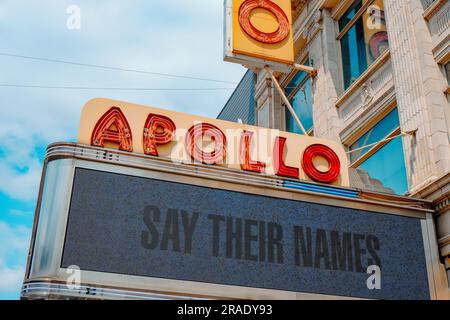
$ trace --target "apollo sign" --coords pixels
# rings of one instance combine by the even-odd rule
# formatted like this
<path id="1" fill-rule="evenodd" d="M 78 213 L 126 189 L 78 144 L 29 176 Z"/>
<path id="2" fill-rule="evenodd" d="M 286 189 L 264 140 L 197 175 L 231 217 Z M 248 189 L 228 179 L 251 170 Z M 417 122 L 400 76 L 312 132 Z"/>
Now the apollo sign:
<path id="1" fill-rule="evenodd" d="M 165 157 L 175 161 L 213 165 L 262 174 L 305 180 L 310 180 L 322 183 L 349 186 L 346 153 L 340 145 L 331 141 L 263 128 L 189 115 L 177 112 L 140 106 L 123 102 L 104 99 L 96 99 L 88 102 L 83 111 L 78 142 L 100 147 L 113 147 L 123 151 L 143 154 L 154 157 Z"/>
<path id="2" fill-rule="evenodd" d="M 238 12 L 238 19 L 240 27 L 252 38 L 258 42 L 270 44 L 276 44 L 286 39 L 289 35 L 291 26 L 288 18 L 282 8 L 280 8 L 274 1 L 246 0 L 240 6 Z M 251 19 L 252 12 L 257 9 L 264 9 L 273 14 L 278 24 L 278 26 L 274 32 L 263 32 L 254 25 Z"/>
<path id="3" fill-rule="evenodd" d="M 224 59 L 228 61 L 240 63 L 250 67 L 263 67 L 267 65 L 274 69 L 282 71 L 286 66 L 294 64 L 294 51 L 292 25 L 291 0 L 227 0 L 225 7 L 225 46 Z"/>

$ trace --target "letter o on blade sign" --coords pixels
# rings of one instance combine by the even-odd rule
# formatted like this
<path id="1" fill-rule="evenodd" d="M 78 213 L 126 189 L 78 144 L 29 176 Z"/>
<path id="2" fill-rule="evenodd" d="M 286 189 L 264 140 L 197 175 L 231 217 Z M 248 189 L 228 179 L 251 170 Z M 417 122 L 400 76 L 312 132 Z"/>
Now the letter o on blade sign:
<path id="1" fill-rule="evenodd" d="M 185 141 L 186 148 L 192 159 L 199 161 L 205 164 L 217 164 L 226 159 L 226 153 L 227 143 L 226 138 L 223 132 L 217 127 L 211 124 L 207 123 L 201 123 L 193 126 L 189 129 L 186 136 Z M 197 140 L 202 138 L 206 135 L 210 136 L 215 145 L 213 150 L 209 152 L 205 152 L 202 148 L 197 145 Z"/>
<path id="2" fill-rule="evenodd" d="M 242 3 L 239 9 L 239 22 L 245 33 L 254 39 L 260 42 L 270 44 L 278 43 L 286 39 L 290 31 L 290 26 L 288 18 L 282 9 L 272 1 L 268 0 L 247 0 Z M 250 19 L 251 12 L 258 8 L 265 9 L 272 13 L 276 18 L 279 25 L 276 31 L 270 33 L 266 33 L 259 30 L 253 25 Z"/>
<path id="3" fill-rule="evenodd" d="M 331 183 L 335 181 L 338 177 L 340 173 L 340 162 L 338 157 L 336 153 L 330 148 L 324 145 L 320 144 L 315 144 L 310 146 L 304 151 L 303 156 L 302 166 L 305 173 L 313 180 L 318 182 L 327 183 Z M 318 170 L 314 164 L 312 160 L 316 157 L 322 157 L 328 161 L 329 165 L 329 169 L 325 172 Z"/>

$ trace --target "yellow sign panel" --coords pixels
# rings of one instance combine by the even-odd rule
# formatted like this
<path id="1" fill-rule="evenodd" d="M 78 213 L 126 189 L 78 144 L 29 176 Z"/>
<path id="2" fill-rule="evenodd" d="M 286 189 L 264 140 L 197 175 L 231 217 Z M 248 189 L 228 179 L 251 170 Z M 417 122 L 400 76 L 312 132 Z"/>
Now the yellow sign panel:
<path id="1" fill-rule="evenodd" d="M 294 60 L 294 54 L 291 5 L 291 0 L 232 0 L 232 54 L 247 56 L 254 58 L 289 64 L 293 64 Z"/>
<path id="2" fill-rule="evenodd" d="M 83 109 L 78 138 L 78 143 L 107 148 L 113 148 L 128 152 L 139 153 L 151 157 L 155 156 L 186 163 L 200 163 L 247 171 L 267 175 L 271 175 L 294 179 L 307 180 L 336 185 L 349 186 L 348 164 L 345 151 L 339 143 L 328 140 L 231 122 L 192 115 L 107 99 L 95 99 L 88 102 Z"/>

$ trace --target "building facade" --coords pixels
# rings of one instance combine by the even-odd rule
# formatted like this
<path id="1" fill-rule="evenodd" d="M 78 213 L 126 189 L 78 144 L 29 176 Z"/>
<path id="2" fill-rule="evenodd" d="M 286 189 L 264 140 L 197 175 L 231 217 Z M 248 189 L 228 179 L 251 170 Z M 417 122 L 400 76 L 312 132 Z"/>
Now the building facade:
<path id="1" fill-rule="evenodd" d="M 293 26 L 296 62 L 317 68 L 317 76 L 311 78 L 307 73 L 293 69 L 288 73 L 277 73 L 278 80 L 306 130 L 308 134 L 337 141 L 343 144 L 348 152 L 353 187 L 368 189 L 431 200 L 433 204 L 437 238 L 441 259 L 443 281 L 447 282 L 450 277 L 450 163 L 450 1 L 443 0 L 292 0 Z M 287 131 L 302 133 L 283 104 L 281 97 L 265 70 L 254 69 L 248 72 L 220 114 L 218 118 L 235 121 L 240 119 L 245 123 Z M 253 94 L 253 104 L 242 98 L 242 92 Z M 249 90 L 249 83 L 254 78 L 254 90 Z M 229 118 L 237 114 L 239 119 Z"/>
<path id="2" fill-rule="evenodd" d="M 218 116 L 219 119 L 236 122 L 240 122 L 253 125 L 257 122 L 255 118 L 256 103 L 254 99 L 255 92 L 256 78 L 255 74 L 249 69 L 238 84 L 238 89 L 234 91 Z"/>

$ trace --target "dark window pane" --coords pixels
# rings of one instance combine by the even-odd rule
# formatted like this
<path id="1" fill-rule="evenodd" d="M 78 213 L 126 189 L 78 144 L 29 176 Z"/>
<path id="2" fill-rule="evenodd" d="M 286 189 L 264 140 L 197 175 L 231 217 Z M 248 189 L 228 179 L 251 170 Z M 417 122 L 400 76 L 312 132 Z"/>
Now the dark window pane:
<path id="1" fill-rule="evenodd" d="M 362 14 L 349 29 L 341 39 L 341 48 L 343 64 L 344 86 L 346 90 L 362 73 L 366 71 L 369 66 L 388 49 L 389 45 L 383 4 L 383 0 L 374 0 Z M 349 10 L 339 22 L 342 30 L 361 7 L 361 4 L 366 2 L 357 1 Z"/>
<path id="2" fill-rule="evenodd" d="M 450 86 L 450 63 L 447 63 L 445 66 L 445 70 L 448 83 Z"/>
<path id="3" fill-rule="evenodd" d="M 387 144 L 377 152 L 360 165 L 358 169 L 366 172 L 373 181 L 371 183 L 377 184 L 380 183 L 384 189 L 385 187 L 387 192 L 391 192 L 397 194 L 404 194 L 408 191 L 408 187 L 402 142 L 402 138 L 398 137 Z"/>
<path id="4" fill-rule="evenodd" d="M 363 147 L 382 140 L 389 134 L 397 128 L 399 127 L 399 121 L 398 112 L 396 108 L 393 110 L 379 122 L 354 143 L 349 147 L 350 151 Z M 350 159 L 352 163 L 369 151 L 371 147 L 366 148 L 350 153 Z"/>
<path id="5" fill-rule="evenodd" d="M 367 68 L 367 60 L 366 47 L 364 35 L 363 20 L 361 16 L 344 36 L 341 40 L 341 45 L 343 62 L 344 78 L 344 86 L 346 90 Z"/>
<path id="6" fill-rule="evenodd" d="M 311 83 L 310 77 L 301 87 L 290 100 L 292 106 L 303 125 L 306 131 L 310 130 L 313 126 L 312 104 Z M 286 123 L 287 131 L 302 134 L 302 132 L 296 123 L 290 112 L 286 108 Z"/>
<path id="7" fill-rule="evenodd" d="M 298 72 L 297 72 L 286 86 L 285 89 L 285 94 L 288 96 L 292 93 L 301 82 L 306 78 L 307 74 L 308 73 L 300 71 Z M 310 65 L 309 60 L 307 60 L 304 64 L 308 66 Z"/>
<path id="8" fill-rule="evenodd" d="M 356 14 L 360 9 L 362 6 L 362 0 L 358 0 L 353 3 L 353 4 L 341 18 L 339 21 L 339 26 L 341 32 L 344 28 Z"/>

